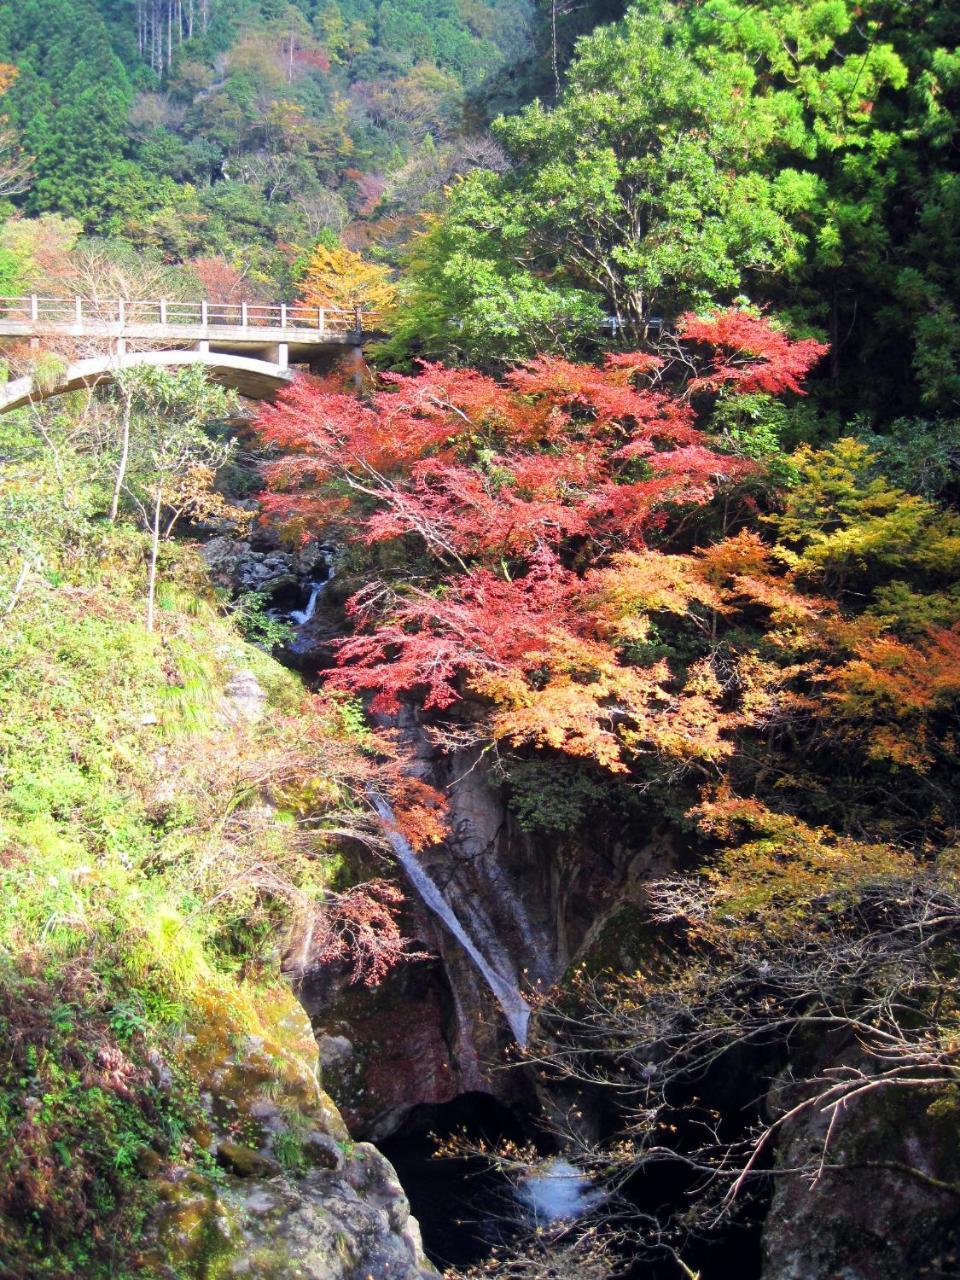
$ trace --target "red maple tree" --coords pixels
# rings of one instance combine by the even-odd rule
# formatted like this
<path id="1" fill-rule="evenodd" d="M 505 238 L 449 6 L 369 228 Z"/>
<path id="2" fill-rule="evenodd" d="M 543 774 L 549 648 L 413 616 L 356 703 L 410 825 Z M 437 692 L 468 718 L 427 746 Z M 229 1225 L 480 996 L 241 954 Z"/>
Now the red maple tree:
<path id="1" fill-rule="evenodd" d="M 590 574 L 665 541 L 683 512 L 733 492 L 756 472 L 758 464 L 720 448 L 698 425 L 697 393 L 799 392 L 799 379 L 824 352 L 822 344 L 792 341 L 763 318 L 736 311 L 684 318 L 679 337 L 690 344 L 686 380 L 668 380 L 662 359 L 643 353 L 611 356 L 602 368 L 544 356 L 498 380 L 475 371 L 425 364 L 417 376 L 390 374 L 367 401 L 303 378 L 263 411 L 260 430 L 281 455 L 267 470 L 266 513 L 310 530 L 320 523 L 347 542 L 400 548 L 404 577 L 373 571 L 348 604 L 356 632 L 342 643 L 331 684 L 374 694 L 374 710 L 395 713 L 402 697 L 414 696 L 430 711 L 448 710 L 468 692 L 495 707 L 494 718 L 476 731 L 549 744 L 620 767 L 624 723 L 650 741 L 655 711 L 676 702 L 666 668 L 626 666 L 598 625 L 590 597 Z M 660 747 L 681 752 L 702 732 L 708 713 L 688 700 L 685 720 L 673 711 L 676 733 Z M 705 675 L 694 696 L 707 697 Z"/>

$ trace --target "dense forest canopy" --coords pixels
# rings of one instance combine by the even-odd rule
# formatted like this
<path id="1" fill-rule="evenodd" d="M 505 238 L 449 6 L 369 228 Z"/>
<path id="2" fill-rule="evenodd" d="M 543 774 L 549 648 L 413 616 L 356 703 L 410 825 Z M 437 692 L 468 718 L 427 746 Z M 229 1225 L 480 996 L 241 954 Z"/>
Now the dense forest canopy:
<path id="1" fill-rule="evenodd" d="M 308 250 L 321 232 L 339 233 L 352 217 L 368 215 L 393 177 L 399 211 L 412 212 L 403 195 L 404 166 L 424 143 L 433 149 L 436 167 L 451 163 L 442 153 L 459 122 L 465 94 L 493 70 L 524 55 L 529 15 L 523 5 L 359 4 L 344 12 L 335 4 L 262 4 L 223 0 L 188 6 L 39 0 L 0 8 L 0 55 L 20 70 L 7 104 L 26 150 L 34 157 L 34 181 L 22 204 L 28 215 L 55 211 L 78 218 L 86 230 L 125 238 L 175 261 L 208 252 L 243 257 L 265 278 L 283 274 L 292 246 Z"/>
<path id="2" fill-rule="evenodd" d="M 618 14 L 593 6 L 446 3 L 274 4 L 219 0 L 149 4 L 31 0 L 0 9 L 0 56 L 19 70 L 5 105 L 33 166 L 33 182 L 15 201 L 27 216 L 53 212 L 77 218 L 87 232 L 122 238 L 171 262 L 222 255 L 270 289 L 289 292 L 319 236 L 406 267 L 408 306 L 397 324 L 391 355 L 402 364 L 418 353 L 505 362 L 543 348 L 587 352 L 602 339 L 604 316 L 628 342 L 654 320 L 707 300 L 767 305 L 832 342 L 824 402 L 846 416 L 948 411 L 958 390 L 954 264 L 949 252 L 955 218 L 956 14 L 948 5 L 892 2 L 636 4 L 620 25 L 600 26 L 573 50 L 570 36 Z M 527 100 L 538 90 L 542 100 L 488 124 L 498 102 Z"/>

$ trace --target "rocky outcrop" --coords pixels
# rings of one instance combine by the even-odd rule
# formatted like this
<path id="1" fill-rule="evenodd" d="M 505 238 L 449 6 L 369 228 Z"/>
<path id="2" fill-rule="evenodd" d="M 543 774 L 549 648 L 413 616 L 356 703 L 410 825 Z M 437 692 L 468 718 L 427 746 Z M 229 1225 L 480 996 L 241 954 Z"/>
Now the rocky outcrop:
<path id="1" fill-rule="evenodd" d="M 346 621 L 340 601 L 325 587 L 317 593 L 317 584 L 327 584 L 333 572 L 333 549 L 313 540 L 298 548 L 282 544 L 273 528 L 258 528 L 247 538 L 224 534 L 212 538 L 199 548 L 212 582 L 235 597 L 256 593 L 269 613 L 293 626 L 293 632 L 279 653 L 286 665 L 312 673 L 333 663 L 335 642 L 345 634 Z"/>
<path id="2" fill-rule="evenodd" d="M 604 934 L 604 925 L 641 896 L 644 882 L 674 866 L 673 849 L 653 832 L 638 848 L 598 831 L 594 842 L 534 839 L 518 827 L 507 805 L 505 787 L 476 753 L 462 752 L 444 756 L 434 750 L 411 714 L 399 726 L 414 754 L 418 773 L 448 794 L 451 835 L 443 845 L 422 852 L 421 861 L 480 950 L 522 990 L 551 985 Z M 509 1105 L 529 1106 L 530 1083 L 522 1072 L 505 1070 L 511 1039 L 500 1009 L 464 949 L 409 890 L 404 931 L 438 959 L 404 966 L 372 993 L 350 988 L 330 973 L 308 975 L 299 992 L 319 1036 L 346 1036 L 354 1046 L 353 1058 L 327 1075 L 330 1087 L 355 1132 L 381 1139 L 395 1130 L 415 1105 L 443 1103 L 468 1090 L 490 1093 Z"/>
<path id="3" fill-rule="evenodd" d="M 935 1095 L 924 1091 L 879 1089 L 851 1101 L 834 1125 L 823 1171 L 819 1176 L 782 1175 L 775 1178 L 772 1202 L 764 1224 L 762 1280 L 906 1280 L 917 1276 L 932 1280 L 953 1280 L 960 1272 L 960 1094 Z M 780 1140 L 776 1163 L 780 1170 L 818 1167 L 830 1119 L 827 1111 L 811 1110 L 792 1123 Z"/>
<path id="4" fill-rule="evenodd" d="M 284 589 L 298 589 L 302 583 L 315 578 L 324 579 L 327 575 L 329 551 L 313 540 L 300 548 L 283 548 L 269 532 L 245 539 L 225 535 L 214 537 L 200 547 L 200 553 L 209 570 L 212 582 L 235 593 L 257 591 L 272 595 Z"/>
<path id="5" fill-rule="evenodd" d="M 254 1277 L 258 1280 L 423 1280 L 436 1274 L 424 1257 L 418 1227 L 391 1165 L 373 1146 L 352 1142 L 339 1112 L 319 1083 L 316 1043 L 308 1021 L 292 993 L 275 990 L 260 998 L 239 992 L 211 999 L 210 1019 L 185 1039 L 179 1068 L 200 1084 L 207 1120 L 192 1138 L 209 1153 L 211 1173 L 203 1173 L 199 1163 L 162 1169 L 154 1184 L 154 1197 L 159 1206 L 142 1260 L 152 1274 L 171 1277 Z"/>

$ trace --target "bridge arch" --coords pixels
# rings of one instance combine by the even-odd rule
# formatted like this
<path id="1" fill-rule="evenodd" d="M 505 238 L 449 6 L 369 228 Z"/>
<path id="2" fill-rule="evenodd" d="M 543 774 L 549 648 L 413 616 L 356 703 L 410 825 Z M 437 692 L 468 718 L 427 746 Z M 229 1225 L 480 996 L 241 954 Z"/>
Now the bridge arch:
<path id="1" fill-rule="evenodd" d="M 51 386 L 40 385 L 31 375 L 17 378 L 0 387 L 0 414 L 43 400 L 73 391 L 113 382 L 117 373 L 125 369 L 146 365 L 166 367 L 179 367 L 201 364 L 208 369 L 213 380 L 250 399 L 269 399 L 292 380 L 294 373 L 290 368 L 265 360 L 225 353 L 174 349 L 174 350 L 102 355 L 71 363 Z"/>

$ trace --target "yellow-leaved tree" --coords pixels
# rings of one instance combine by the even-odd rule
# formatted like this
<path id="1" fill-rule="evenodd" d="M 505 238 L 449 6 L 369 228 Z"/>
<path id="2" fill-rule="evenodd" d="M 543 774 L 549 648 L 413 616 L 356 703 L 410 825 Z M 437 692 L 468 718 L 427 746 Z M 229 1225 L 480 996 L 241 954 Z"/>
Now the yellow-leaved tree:
<path id="1" fill-rule="evenodd" d="M 360 254 L 340 245 L 331 248 L 321 243 L 316 246 L 310 258 L 302 286 L 301 295 L 305 305 L 333 309 L 352 309 L 359 307 L 364 310 L 381 311 L 390 307 L 395 299 L 396 290 L 388 267 L 365 260 Z"/>

